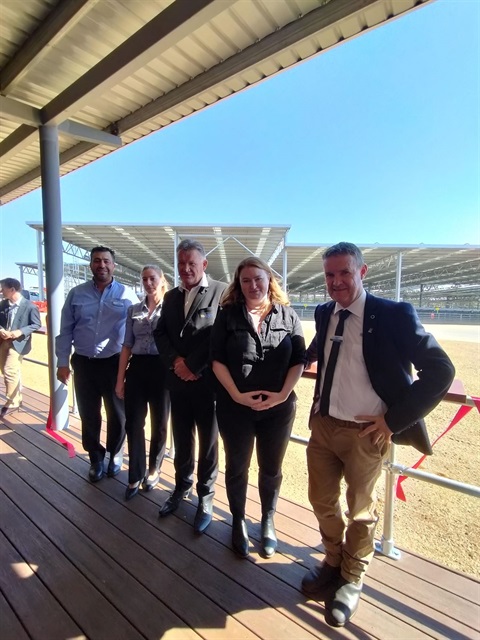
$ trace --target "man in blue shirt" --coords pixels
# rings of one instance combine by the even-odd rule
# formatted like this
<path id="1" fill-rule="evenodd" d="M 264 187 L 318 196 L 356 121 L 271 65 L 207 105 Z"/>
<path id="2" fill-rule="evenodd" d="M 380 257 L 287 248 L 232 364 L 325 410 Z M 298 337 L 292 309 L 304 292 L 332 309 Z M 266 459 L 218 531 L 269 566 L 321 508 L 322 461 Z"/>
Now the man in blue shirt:
<path id="1" fill-rule="evenodd" d="M 99 245 L 91 250 L 90 268 L 94 279 L 70 289 L 62 311 L 60 334 L 56 338 L 56 353 L 58 360 L 57 379 L 67 385 L 71 373 L 69 362 L 72 344 L 75 349 L 70 361 L 74 372 L 74 383 L 82 427 L 82 445 L 89 455 L 91 464 L 88 477 L 93 483 L 102 479 L 104 472 L 103 464 L 106 450 L 110 455 L 107 473 L 110 477 L 117 475 L 121 469 L 125 436 L 125 415 L 123 401 L 116 396 L 115 391 L 119 356 L 123 342 L 128 307 L 139 300 L 132 290 L 114 280 L 115 258 L 114 250 Z M 101 423 L 101 404 L 103 398 L 107 419 L 107 435 L 106 448 L 100 443 Z"/>

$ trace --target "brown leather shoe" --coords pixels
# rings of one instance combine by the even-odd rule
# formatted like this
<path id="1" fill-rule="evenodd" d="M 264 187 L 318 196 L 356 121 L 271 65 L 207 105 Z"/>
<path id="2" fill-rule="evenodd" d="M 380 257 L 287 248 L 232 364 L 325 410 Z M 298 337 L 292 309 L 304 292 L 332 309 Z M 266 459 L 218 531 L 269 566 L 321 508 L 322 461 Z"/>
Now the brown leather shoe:
<path id="1" fill-rule="evenodd" d="M 336 588 L 340 575 L 340 567 L 333 567 L 324 560 L 323 563 L 312 568 L 304 577 L 302 581 L 302 592 L 309 597 L 318 600 L 325 600 L 328 596 Z"/>

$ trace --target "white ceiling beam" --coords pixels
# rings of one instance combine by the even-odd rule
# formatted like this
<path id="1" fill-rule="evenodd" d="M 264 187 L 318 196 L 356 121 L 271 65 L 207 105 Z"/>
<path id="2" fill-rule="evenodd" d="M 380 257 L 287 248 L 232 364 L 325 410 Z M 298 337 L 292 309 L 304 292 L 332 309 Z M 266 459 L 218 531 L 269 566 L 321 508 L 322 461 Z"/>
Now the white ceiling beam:
<path id="1" fill-rule="evenodd" d="M 66 120 L 58 126 L 59 132 L 74 138 L 78 140 L 95 143 L 95 144 L 117 148 L 121 147 L 123 143 L 120 137 L 112 134 L 107 131 L 98 130 L 92 127 L 70 120 Z"/>
<path id="2" fill-rule="evenodd" d="M 18 143 L 12 144 L 15 134 L 25 142 L 27 138 L 35 135 L 35 129 L 42 125 L 40 110 L 31 106 L 4 96 L 0 96 L 0 116 L 6 120 L 27 126 L 16 130 L 4 141 L 0 145 L 0 156 L 4 162 L 18 151 Z M 58 126 L 59 131 L 78 140 L 91 142 L 116 148 L 123 146 L 121 138 L 106 131 L 98 130 L 92 127 L 79 123 L 70 120 L 66 120 Z"/>

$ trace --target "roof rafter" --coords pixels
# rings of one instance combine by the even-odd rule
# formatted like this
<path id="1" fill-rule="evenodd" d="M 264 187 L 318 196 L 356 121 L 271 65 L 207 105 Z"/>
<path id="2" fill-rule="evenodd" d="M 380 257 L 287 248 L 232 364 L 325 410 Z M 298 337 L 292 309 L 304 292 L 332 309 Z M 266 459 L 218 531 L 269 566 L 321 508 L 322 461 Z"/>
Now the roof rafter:
<path id="1" fill-rule="evenodd" d="M 11 89 L 14 84 L 20 80 L 27 71 L 32 62 L 45 50 L 47 46 L 52 47 L 58 39 L 64 35 L 98 0 L 64 0 L 55 6 L 48 16 L 42 21 L 37 29 L 26 41 L 0 72 L 0 89 L 3 94 L 7 94 L 7 89 Z"/>
<path id="2" fill-rule="evenodd" d="M 140 29 L 82 76 L 53 99 L 39 111 L 42 124 L 59 124 L 88 104 L 93 93 L 104 93 L 143 66 L 149 61 L 194 29 L 195 25 L 200 26 L 226 9 L 235 0 L 197 0 L 193 3 L 188 0 L 177 0 Z M 20 127 L 21 131 L 16 130 L 0 144 L 0 157 L 7 151 L 14 152 L 32 143 L 36 135 L 36 129 L 30 130 Z M 116 128 L 113 124 L 104 130 L 110 133 L 117 134 Z"/>

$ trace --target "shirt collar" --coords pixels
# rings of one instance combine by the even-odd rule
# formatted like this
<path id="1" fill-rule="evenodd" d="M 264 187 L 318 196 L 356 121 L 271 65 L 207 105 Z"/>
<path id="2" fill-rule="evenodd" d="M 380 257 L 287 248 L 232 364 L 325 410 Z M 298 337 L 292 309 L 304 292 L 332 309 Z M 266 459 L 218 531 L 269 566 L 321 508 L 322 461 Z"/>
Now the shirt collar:
<path id="1" fill-rule="evenodd" d="M 202 280 L 196 286 L 192 287 L 192 290 L 201 287 L 208 287 L 208 279 L 205 273 L 203 273 Z M 181 280 L 178 286 L 178 287 L 180 291 L 190 291 L 184 287 L 182 282 Z"/>
<path id="2" fill-rule="evenodd" d="M 353 314 L 360 318 L 363 318 L 365 306 L 366 298 L 366 292 L 367 291 L 363 290 L 359 297 L 350 305 L 346 308 Z M 344 308 L 340 304 L 336 303 L 335 305 L 334 314 L 336 314 Z"/>
<path id="3" fill-rule="evenodd" d="M 104 290 L 110 289 L 114 284 L 116 279 L 112 278 L 112 281 L 106 286 Z M 99 290 L 93 277 L 92 277 L 91 281 L 93 286 L 96 290 Z"/>

